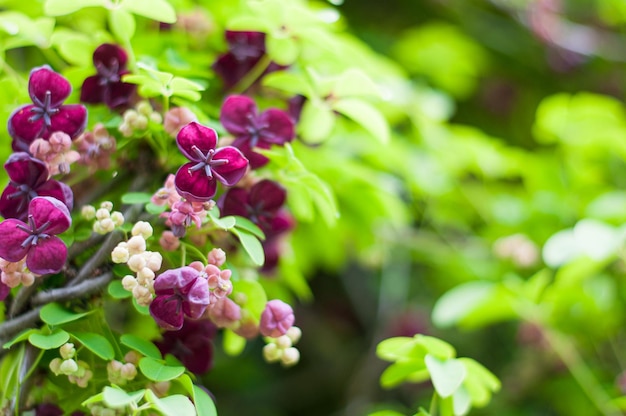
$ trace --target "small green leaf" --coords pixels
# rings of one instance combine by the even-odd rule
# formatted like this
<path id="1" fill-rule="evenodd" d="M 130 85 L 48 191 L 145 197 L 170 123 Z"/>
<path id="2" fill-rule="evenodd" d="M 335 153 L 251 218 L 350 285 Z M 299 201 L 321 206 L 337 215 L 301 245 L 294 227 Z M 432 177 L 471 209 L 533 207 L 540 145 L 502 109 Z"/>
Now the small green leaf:
<path id="1" fill-rule="evenodd" d="M 40 333 L 40 330 L 31 328 L 32 329 L 26 329 L 22 331 L 16 336 L 11 340 L 2 345 L 4 349 L 8 349 L 10 348 L 17 343 L 21 342 L 29 338 L 30 335 L 36 333 Z"/>
<path id="2" fill-rule="evenodd" d="M 134 35 L 136 26 L 135 23 L 135 19 L 133 15 L 122 9 L 112 9 L 114 10 L 109 10 L 108 17 L 109 26 L 114 36 L 119 40 L 123 42 L 129 41 Z"/>
<path id="3" fill-rule="evenodd" d="M 193 397 L 198 416 L 217 416 L 217 410 L 213 401 L 211 397 L 202 389 L 199 386 L 193 385 Z"/>
<path id="4" fill-rule="evenodd" d="M 237 31 L 252 31 L 267 32 L 268 26 L 264 20 L 257 17 L 247 16 L 240 16 L 230 20 L 227 25 L 228 30 Z"/>
<path id="5" fill-rule="evenodd" d="M 122 284 L 120 280 L 114 280 L 109 283 L 107 290 L 110 296 L 116 299 L 124 299 L 132 296 L 132 293 L 126 290 Z"/>
<path id="6" fill-rule="evenodd" d="M 388 143 L 390 139 L 389 125 L 379 110 L 378 110 L 370 104 L 360 99 L 354 98 L 343 98 L 333 104 L 332 108 L 360 125 L 370 133 L 374 137 L 384 144 Z"/>
<path id="7" fill-rule="evenodd" d="M 44 306 L 40 311 L 40 317 L 42 321 L 52 326 L 59 325 L 75 321 L 80 319 L 90 314 L 92 312 L 74 313 L 67 310 L 57 303 L 51 303 Z"/>
<path id="8" fill-rule="evenodd" d="M 337 77 L 333 91 L 333 95 L 337 97 L 379 97 L 378 87 L 374 83 L 366 74 L 363 70 L 356 68 L 350 68 Z"/>
<path id="9" fill-rule="evenodd" d="M 108 407 L 116 409 L 121 409 L 133 403 L 137 404 L 144 397 L 146 390 L 144 389 L 132 393 L 128 393 L 120 388 L 109 387 L 111 386 L 104 386 L 102 394 L 102 398 L 104 402 Z"/>
<path id="10" fill-rule="evenodd" d="M 277 71 L 263 76 L 262 82 L 264 86 L 274 88 L 295 95 L 302 95 L 308 97 L 312 96 L 312 89 L 311 87 L 303 75 L 287 71 Z"/>
<path id="11" fill-rule="evenodd" d="M 240 355 L 243 351 L 245 347 L 246 343 L 246 339 L 240 336 L 229 329 L 225 329 L 224 332 L 223 342 L 223 346 L 225 353 L 231 356 L 236 356 Z"/>
<path id="12" fill-rule="evenodd" d="M 153 194 L 142 192 L 130 192 L 124 194 L 121 198 L 121 202 L 125 204 L 146 204 L 150 202 Z"/>
<path id="13" fill-rule="evenodd" d="M 151 342 L 143 339 L 131 334 L 125 334 L 120 337 L 120 342 L 124 345 L 138 352 L 147 357 L 150 357 L 159 361 L 162 357 L 158 348 Z"/>
<path id="14" fill-rule="evenodd" d="M 448 398 L 460 387 L 466 377 L 467 371 L 463 363 L 455 359 L 441 360 L 432 355 L 427 354 L 425 358 L 425 363 L 436 391 L 443 398 Z"/>
<path id="15" fill-rule="evenodd" d="M 263 241 L 265 239 L 265 235 L 261 229 L 255 224 L 251 221 L 246 218 L 238 216 L 235 216 L 236 223 L 236 227 L 240 229 L 244 230 L 256 236 Z"/>
<path id="16" fill-rule="evenodd" d="M 237 294 L 240 298 L 243 294 L 245 296 L 245 300 L 241 302 L 241 307 L 248 311 L 255 320 L 259 321 L 262 313 L 268 301 L 266 292 L 261 284 L 255 280 L 237 280 L 233 282 L 233 292 Z"/>
<path id="17" fill-rule="evenodd" d="M 188 397 L 178 394 L 176 394 L 162 398 L 157 397 L 151 390 L 147 390 L 145 396 L 146 402 L 152 403 L 154 407 L 166 416 L 196 416 L 196 410 L 193 404 Z"/>
<path id="18" fill-rule="evenodd" d="M 123 8 L 133 13 L 158 21 L 166 23 L 176 23 L 176 13 L 173 7 L 165 0 L 124 0 L 122 4 Z"/>
<path id="19" fill-rule="evenodd" d="M 297 58 L 300 52 L 299 50 L 299 46 L 295 39 L 289 35 L 283 35 L 282 33 L 277 36 L 276 34 L 267 37 L 266 43 L 267 45 L 267 52 L 274 62 L 285 66 L 293 64 Z"/>
<path id="20" fill-rule="evenodd" d="M 398 359 L 409 358 L 410 356 L 410 351 L 416 346 L 417 342 L 415 338 L 409 337 L 394 337 L 383 340 L 379 343 L 376 350 L 376 355 L 380 358 L 387 361 L 397 361 Z"/>
<path id="21" fill-rule="evenodd" d="M 302 110 L 300 120 L 297 125 L 298 134 L 304 139 L 306 143 L 313 144 L 318 144 L 327 140 L 330 136 L 335 124 L 335 116 L 326 102 L 319 100 L 307 100 L 304 104 Z"/>
<path id="22" fill-rule="evenodd" d="M 139 362 L 139 367 L 142 373 L 149 379 L 153 381 L 168 381 L 176 378 L 185 372 L 185 367 L 181 366 L 169 366 L 164 364 L 162 360 L 157 360 L 151 357 L 144 357 Z"/>
<path id="23" fill-rule="evenodd" d="M 166 211 L 168 206 L 164 205 L 160 206 L 155 204 L 151 202 L 150 202 L 146 204 L 146 211 L 150 214 L 157 215 L 162 213 Z"/>
<path id="24" fill-rule="evenodd" d="M 59 16 L 73 13 L 86 7 L 101 6 L 105 6 L 107 0 L 74 0 L 70 1 L 66 0 L 47 0 L 44 6 L 44 13 L 49 16 Z"/>
<path id="25" fill-rule="evenodd" d="M 58 348 L 69 340 L 70 336 L 67 332 L 60 329 L 57 329 L 50 334 L 46 335 L 39 333 L 33 333 L 27 338 L 32 345 L 44 350 Z"/>
<path id="26" fill-rule="evenodd" d="M 453 401 L 454 415 L 459 416 L 467 414 L 471 408 L 472 403 L 470 395 L 462 384 L 453 394 Z"/>
<path id="27" fill-rule="evenodd" d="M 265 260 L 265 256 L 263 248 L 261 243 L 258 238 L 254 235 L 243 229 L 234 228 L 230 231 L 237 236 L 244 249 L 251 259 L 255 265 L 260 266 L 264 264 Z"/>
<path id="28" fill-rule="evenodd" d="M 98 403 L 103 401 L 104 399 L 104 395 L 101 391 L 101 393 L 99 393 L 90 397 L 81 403 L 82 406 L 86 406 L 89 404 Z"/>
<path id="29" fill-rule="evenodd" d="M 455 357 L 456 356 L 456 352 L 453 346 L 446 342 L 434 337 L 417 334 L 415 337 L 416 341 L 421 345 L 425 347 L 427 353 L 432 355 L 443 360 Z"/>
<path id="30" fill-rule="evenodd" d="M 429 375 L 423 360 L 403 360 L 392 364 L 381 373 L 380 381 L 381 387 L 388 389 L 398 386 L 400 384 L 409 380 L 420 381 L 427 380 Z"/>
<path id="31" fill-rule="evenodd" d="M 440 327 L 448 327 L 455 324 L 462 319 L 481 304 L 485 299 L 490 297 L 494 292 L 495 286 L 494 282 L 484 281 L 472 281 L 458 286 L 447 292 L 436 302 L 432 315 L 432 319 L 435 324 Z"/>
<path id="32" fill-rule="evenodd" d="M 236 221 L 235 217 L 231 216 L 222 217 L 222 218 L 217 217 L 215 213 L 214 214 L 213 210 L 209 211 L 209 216 L 212 222 L 218 227 L 224 230 L 229 230 L 235 226 L 236 222 Z"/>
<path id="33" fill-rule="evenodd" d="M 99 334 L 88 332 L 75 332 L 70 334 L 85 347 L 104 360 L 111 361 L 115 356 L 113 347 L 109 341 L 103 336 Z"/>

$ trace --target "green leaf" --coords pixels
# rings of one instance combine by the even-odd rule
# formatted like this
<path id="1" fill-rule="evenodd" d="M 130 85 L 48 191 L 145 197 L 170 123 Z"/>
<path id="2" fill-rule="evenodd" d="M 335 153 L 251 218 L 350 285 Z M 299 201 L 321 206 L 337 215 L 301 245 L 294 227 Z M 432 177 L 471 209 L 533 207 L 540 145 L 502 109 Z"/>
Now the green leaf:
<path id="1" fill-rule="evenodd" d="M 126 290 L 123 286 L 120 280 L 114 280 L 109 283 L 107 290 L 110 296 L 116 299 L 123 299 L 128 298 L 133 295 L 131 292 Z"/>
<path id="2" fill-rule="evenodd" d="M 427 354 L 425 358 L 425 363 L 436 391 L 443 398 L 450 397 L 461 385 L 466 377 L 467 371 L 463 363 L 455 359 L 441 360 L 432 355 Z"/>
<path id="3" fill-rule="evenodd" d="M 198 416 L 217 416 L 217 410 L 213 401 L 211 397 L 202 389 L 199 386 L 193 385 L 193 397 Z"/>
<path id="4" fill-rule="evenodd" d="M 146 391 L 145 389 L 140 390 L 132 393 L 128 393 L 120 388 L 116 388 L 108 386 L 104 386 L 102 394 L 102 398 L 104 402 L 108 407 L 116 409 L 121 409 L 133 403 L 138 404 L 144 396 Z"/>
<path id="5" fill-rule="evenodd" d="M 69 340 L 70 336 L 67 332 L 60 329 L 57 329 L 50 334 L 46 335 L 39 333 L 32 333 L 28 338 L 29 342 L 34 346 L 44 350 L 58 348 L 64 344 Z"/>
<path id="6" fill-rule="evenodd" d="M 75 332 L 70 334 L 85 347 L 104 360 L 109 361 L 113 359 L 115 355 L 113 347 L 109 341 L 103 336 L 97 333 L 85 332 Z"/>
<path id="7" fill-rule="evenodd" d="M 251 221 L 246 218 L 238 216 L 234 216 L 236 223 L 236 227 L 240 229 L 244 230 L 256 236 L 263 241 L 265 239 L 265 235 L 261 229 L 255 224 Z"/>
<path id="8" fill-rule="evenodd" d="M 242 296 L 246 298 L 241 303 L 241 307 L 248 311 L 253 318 L 257 321 L 259 321 L 262 313 L 268 301 L 266 292 L 261 284 L 255 280 L 237 280 L 232 282 L 233 284 L 233 291 L 240 299 Z"/>
<path id="9" fill-rule="evenodd" d="M 264 20 L 257 17 L 247 16 L 239 16 L 230 20 L 226 26 L 228 30 L 237 31 L 252 31 L 267 32 L 268 26 Z"/>
<path id="10" fill-rule="evenodd" d="M 16 336 L 11 340 L 2 345 L 4 349 L 9 349 L 14 345 L 27 339 L 32 334 L 36 333 L 40 333 L 40 330 L 31 328 L 32 329 L 26 329 L 22 331 Z"/>
<path id="11" fill-rule="evenodd" d="M 403 360 L 392 364 L 382 372 L 380 379 L 381 388 L 382 387 L 387 389 L 395 387 L 402 383 L 407 381 L 410 379 L 414 381 L 423 381 L 428 379 L 429 374 L 426 368 L 423 360 Z"/>
<path id="12" fill-rule="evenodd" d="M 396 361 L 399 359 L 410 357 L 410 352 L 417 344 L 416 339 L 411 337 L 393 337 L 382 341 L 377 345 L 376 354 L 381 359 L 388 361 Z"/>
<path id="13" fill-rule="evenodd" d="M 109 26 L 114 36 L 121 42 L 128 42 L 134 35 L 136 26 L 135 23 L 135 19 L 132 14 L 129 13 L 122 9 L 112 9 L 114 10 L 109 10 L 108 17 Z"/>
<path id="14" fill-rule="evenodd" d="M 185 367 L 181 366 L 169 366 L 164 364 L 162 360 L 158 360 L 151 357 L 144 357 L 139 362 L 139 367 L 142 373 L 149 379 L 153 381 L 168 381 L 176 378 L 185 372 Z"/>
<path id="15" fill-rule="evenodd" d="M 380 96 L 377 85 L 367 76 L 365 72 L 357 68 L 349 68 L 336 79 L 333 91 L 334 96 L 343 98 L 346 97 L 378 97 Z"/>
<path id="16" fill-rule="evenodd" d="M 201 85 L 193 81 L 180 77 L 174 77 L 169 84 L 169 86 L 175 93 L 181 91 L 197 91 L 195 92 L 203 91 L 205 88 Z"/>
<path id="17" fill-rule="evenodd" d="M 86 66 L 91 65 L 92 59 L 92 54 L 95 46 L 88 36 L 81 33 L 72 31 L 64 28 L 61 28 L 54 31 L 51 38 L 51 43 L 58 50 L 60 55 L 67 61 L 72 64 L 79 66 Z"/>
<path id="18" fill-rule="evenodd" d="M 147 357 L 150 357 L 159 361 L 162 357 L 158 348 L 151 342 L 143 339 L 131 334 L 125 334 L 120 337 L 120 343 L 138 352 Z"/>
<path id="19" fill-rule="evenodd" d="M 229 355 L 234 357 L 240 355 L 243 351 L 245 347 L 246 343 L 246 339 L 240 336 L 229 329 L 225 329 L 223 337 L 223 344 L 224 352 Z"/>
<path id="20" fill-rule="evenodd" d="M 379 110 L 378 110 L 370 104 L 360 99 L 354 98 L 343 98 L 333 104 L 332 108 L 360 125 L 370 133 L 374 137 L 384 144 L 388 143 L 390 139 L 389 125 Z"/>
<path id="21" fill-rule="evenodd" d="M 366 416 L 405 416 L 405 414 L 396 411 L 390 410 L 380 410 L 382 411 L 378 411 L 371 413 L 370 413 Z"/>
<path id="22" fill-rule="evenodd" d="M 242 229 L 234 228 L 230 231 L 237 236 L 244 249 L 251 259 L 255 265 L 259 266 L 263 265 L 265 260 L 265 256 L 263 248 L 261 243 L 258 238 L 254 234 Z"/>
<path id="23" fill-rule="evenodd" d="M 159 206 L 151 202 L 150 202 L 146 204 L 146 211 L 150 214 L 156 215 L 160 214 L 164 212 L 168 209 L 166 205 Z"/>
<path id="24" fill-rule="evenodd" d="M 166 23 L 176 23 L 176 13 L 173 7 L 165 0 L 124 0 L 122 4 L 123 8 L 133 13 L 158 21 Z"/>
<path id="25" fill-rule="evenodd" d="M 57 303 L 51 303 L 44 306 L 40 311 L 40 317 L 42 321 L 50 325 L 54 326 L 63 324 L 75 321 L 80 319 L 88 315 L 93 312 L 74 313 L 67 310 Z"/>
<path id="26" fill-rule="evenodd" d="M 464 385 L 462 385 L 453 393 L 453 400 L 454 416 L 461 416 L 467 414 L 471 408 L 471 399 L 470 395 Z"/>
<path id="27" fill-rule="evenodd" d="M 145 396 L 147 402 L 153 404 L 155 408 L 167 416 L 196 416 L 196 411 L 193 404 L 188 397 L 178 394 L 176 394 L 162 398 L 158 398 L 151 390 L 147 390 Z"/>
<path id="28" fill-rule="evenodd" d="M 435 325 L 441 327 L 448 327 L 455 324 L 469 313 L 486 299 L 492 295 L 495 286 L 493 282 L 485 281 L 473 281 L 458 286 L 445 293 L 436 303 L 432 313 L 432 319 Z"/>
<path id="29" fill-rule="evenodd" d="M 277 71 L 263 76 L 262 83 L 264 86 L 274 88 L 295 95 L 302 95 L 310 98 L 313 94 L 311 87 L 303 75 L 287 71 Z"/>
<path id="30" fill-rule="evenodd" d="M 221 218 L 219 216 L 219 212 L 216 210 L 209 210 L 208 214 L 211 220 L 215 225 L 224 230 L 229 230 L 234 227 L 236 223 L 236 219 L 232 216 L 228 216 Z"/>
<path id="31" fill-rule="evenodd" d="M 306 143 L 313 144 L 318 144 L 327 140 L 330 136 L 335 124 L 335 117 L 331 109 L 325 101 L 311 99 L 305 102 L 303 106 L 300 119 L 297 125 L 297 133 L 304 139 Z"/>
<path id="32" fill-rule="evenodd" d="M 266 43 L 268 55 L 272 58 L 272 60 L 280 65 L 290 65 L 294 63 L 300 53 L 298 44 L 294 38 L 289 35 L 278 35 L 274 34 L 267 37 Z"/>
<path id="33" fill-rule="evenodd" d="M 82 406 L 86 406 L 90 404 L 102 402 L 104 398 L 104 394 L 102 392 L 92 396 L 85 400 L 81 403 Z"/>
<path id="34" fill-rule="evenodd" d="M 142 192 L 129 192 L 124 194 L 121 198 L 121 202 L 125 204 L 146 204 L 150 202 L 153 194 Z"/>
<path id="35" fill-rule="evenodd" d="M 467 372 L 467 376 L 464 385 L 471 398 L 471 401 L 474 406 L 481 407 L 487 405 L 490 401 L 492 392 L 497 392 L 501 389 L 501 384 L 498 378 L 490 371 L 481 364 L 470 358 L 463 357 L 458 359 L 466 368 Z"/>
<path id="36" fill-rule="evenodd" d="M 414 337 L 420 345 L 424 346 L 427 351 L 427 353 L 441 359 L 447 359 L 452 358 L 456 356 L 456 352 L 453 346 L 446 342 L 434 337 L 418 334 Z"/>
<path id="37" fill-rule="evenodd" d="M 44 13 L 49 16 L 57 16 L 70 14 L 87 7 L 101 6 L 104 7 L 108 0 L 70 0 L 72 1 L 64 0 L 47 0 L 44 5 Z"/>

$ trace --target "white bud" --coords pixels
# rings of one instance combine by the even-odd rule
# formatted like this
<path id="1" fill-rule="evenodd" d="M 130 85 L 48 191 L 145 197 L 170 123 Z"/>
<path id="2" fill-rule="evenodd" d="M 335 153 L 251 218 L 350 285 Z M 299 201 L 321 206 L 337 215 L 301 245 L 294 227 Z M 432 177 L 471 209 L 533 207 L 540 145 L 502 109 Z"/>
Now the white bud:
<path id="1" fill-rule="evenodd" d="M 130 238 L 127 243 L 130 254 L 133 255 L 142 253 L 146 251 L 146 242 L 144 238 L 138 235 L 137 235 Z"/>
<path id="2" fill-rule="evenodd" d="M 127 363 L 122 366 L 122 367 L 120 372 L 122 377 L 127 380 L 131 380 L 134 379 L 137 374 L 136 366 L 131 363 Z"/>
<path id="3" fill-rule="evenodd" d="M 277 347 L 275 343 L 269 343 L 263 347 L 263 356 L 266 361 L 266 362 L 271 363 L 279 361 L 284 351 L 278 348 Z"/>
<path id="4" fill-rule="evenodd" d="M 138 272 L 145 267 L 147 263 L 145 258 L 143 255 L 139 254 L 133 254 L 129 259 L 127 263 L 129 267 L 132 271 L 136 273 Z"/>
<path id="5" fill-rule="evenodd" d="M 49 365 L 49 366 L 51 370 L 55 375 L 59 375 L 61 373 L 60 368 L 62 362 L 61 358 L 57 358 L 59 357 L 52 359 Z"/>
<path id="6" fill-rule="evenodd" d="M 106 232 L 104 233 L 112 232 L 115 228 L 115 224 L 111 218 L 106 218 L 100 221 L 99 220 L 101 228 Z"/>
<path id="7" fill-rule="evenodd" d="M 98 221 L 99 220 L 100 221 L 104 219 L 110 218 L 110 211 L 104 208 L 101 208 L 97 210 L 95 215 Z"/>
<path id="8" fill-rule="evenodd" d="M 153 271 L 147 267 L 145 267 L 138 272 L 137 273 L 137 282 L 140 284 L 145 286 L 145 285 L 154 280 L 155 276 L 155 275 L 154 271 Z"/>
<path id="9" fill-rule="evenodd" d="M 133 236 L 136 236 L 141 235 L 144 239 L 148 239 L 153 233 L 153 229 L 151 225 L 147 222 L 143 221 L 138 221 L 133 227 L 131 232 Z"/>
<path id="10" fill-rule="evenodd" d="M 293 347 L 291 347 L 284 350 L 283 349 L 283 353 L 281 357 L 281 363 L 285 366 L 291 366 L 297 364 L 299 360 L 300 356 L 299 350 Z"/>
<path id="11" fill-rule="evenodd" d="M 59 372 L 63 374 L 68 375 L 73 374 L 77 372 L 79 368 L 77 362 L 72 359 L 65 359 L 61 364 L 59 368 Z"/>
<path id="12" fill-rule="evenodd" d="M 81 214 L 86 220 L 90 220 L 96 217 L 96 208 L 90 205 L 84 205 L 81 210 Z"/>
<path id="13" fill-rule="evenodd" d="M 145 101 L 141 101 L 136 105 L 136 109 L 138 113 L 146 116 L 149 116 L 153 111 L 152 107 L 149 102 Z"/>
<path id="14" fill-rule="evenodd" d="M 161 268 L 162 262 L 162 255 L 158 252 L 146 252 L 146 262 L 147 260 L 146 266 L 150 269 L 155 272 L 157 271 Z"/>
<path id="15" fill-rule="evenodd" d="M 129 251 L 126 247 L 122 247 L 118 245 L 114 249 L 111 254 L 112 260 L 115 263 L 126 263 L 129 259 L 130 255 Z"/>
<path id="16" fill-rule="evenodd" d="M 283 335 L 278 337 L 275 341 L 278 348 L 282 349 L 286 349 L 290 347 L 292 347 L 292 342 L 290 338 L 286 335 Z"/>
<path id="17" fill-rule="evenodd" d="M 117 211 L 113 211 L 111 214 L 111 219 L 117 227 L 121 226 L 123 225 L 125 220 L 123 215 L 121 212 Z"/>
<path id="18" fill-rule="evenodd" d="M 137 284 L 138 284 L 137 280 L 134 276 L 130 275 L 126 275 L 122 280 L 122 284 L 125 290 L 130 291 L 132 291 Z"/>
<path id="19" fill-rule="evenodd" d="M 291 326 L 287 331 L 285 335 L 289 337 L 291 339 L 292 343 L 292 344 L 296 344 L 300 339 L 302 334 L 302 332 L 300 328 L 295 326 Z"/>
<path id="20" fill-rule="evenodd" d="M 75 348 L 73 343 L 66 343 L 59 348 L 59 349 L 61 357 L 65 360 L 72 358 L 73 358 L 76 352 Z"/>
<path id="21" fill-rule="evenodd" d="M 105 209 L 110 212 L 112 211 L 113 207 L 113 203 L 110 201 L 105 201 L 101 203 L 100 208 Z"/>

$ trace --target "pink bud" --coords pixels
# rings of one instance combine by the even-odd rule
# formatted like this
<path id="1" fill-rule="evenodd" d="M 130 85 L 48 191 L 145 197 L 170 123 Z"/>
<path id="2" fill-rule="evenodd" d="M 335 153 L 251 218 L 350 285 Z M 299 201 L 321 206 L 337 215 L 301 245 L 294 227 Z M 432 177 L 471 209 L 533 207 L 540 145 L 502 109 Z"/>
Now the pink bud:
<path id="1" fill-rule="evenodd" d="M 241 319 L 241 310 L 240 306 L 230 299 L 226 297 L 218 299 L 209 310 L 209 318 L 219 327 L 228 327 Z"/>
<path id="2" fill-rule="evenodd" d="M 260 325 L 260 331 L 262 335 L 275 338 L 286 334 L 287 330 L 294 324 L 295 317 L 291 306 L 280 300 L 272 300 L 267 303 L 261 316 Z"/>

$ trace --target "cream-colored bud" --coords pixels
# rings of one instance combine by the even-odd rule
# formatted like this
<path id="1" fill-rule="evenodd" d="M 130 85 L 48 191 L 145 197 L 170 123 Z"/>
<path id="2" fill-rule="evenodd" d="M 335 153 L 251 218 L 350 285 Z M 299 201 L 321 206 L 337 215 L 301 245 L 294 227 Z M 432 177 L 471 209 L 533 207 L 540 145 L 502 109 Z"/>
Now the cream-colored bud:
<path id="1" fill-rule="evenodd" d="M 296 344 L 300 339 L 302 334 L 302 332 L 300 328 L 295 326 L 291 326 L 287 331 L 285 335 L 291 339 L 292 343 L 292 344 Z"/>
<path id="2" fill-rule="evenodd" d="M 268 344 L 263 347 L 263 356 L 266 361 L 266 362 L 271 363 L 279 361 L 283 353 L 283 350 L 279 349 L 274 342 Z"/>
<path id="3" fill-rule="evenodd" d="M 297 364 L 299 360 L 300 356 L 299 350 L 293 347 L 291 347 L 284 350 L 283 349 L 283 353 L 281 357 L 281 363 L 285 366 L 291 366 Z"/>
<path id="4" fill-rule="evenodd" d="M 111 218 L 106 218 L 100 221 L 99 220 L 102 230 L 104 230 L 106 234 L 107 233 L 112 232 L 115 228 L 115 224 Z"/>
<path id="5" fill-rule="evenodd" d="M 129 259 L 127 263 L 129 267 L 132 271 L 136 273 L 138 272 L 145 267 L 147 263 L 145 257 L 141 254 L 133 254 Z"/>
<path id="6" fill-rule="evenodd" d="M 149 284 L 149 282 L 153 281 L 155 277 L 155 272 L 148 268 L 149 267 L 145 267 L 138 272 L 137 273 L 137 282 L 140 284 L 145 286 L 145 285 Z"/>
<path id="7" fill-rule="evenodd" d="M 123 378 L 127 380 L 131 380 L 135 378 L 137 374 L 137 371 L 135 365 L 131 363 L 127 363 L 122 366 L 120 373 Z"/>
<path id="8" fill-rule="evenodd" d="M 136 110 L 130 109 L 126 111 L 125 111 L 123 115 L 123 118 L 124 122 L 129 123 L 133 123 L 139 115 L 139 114 Z"/>
<path id="9" fill-rule="evenodd" d="M 112 261 L 119 264 L 121 263 L 125 263 L 129 260 L 130 256 L 129 250 L 125 247 L 120 247 L 119 245 L 114 248 L 114 249 L 111 254 Z"/>
<path id="10" fill-rule="evenodd" d="M 79 368 L 78 365 L 75 360 L 71 359 L 65 359 L 61 364 L 59 368 L 59 372 L 63 374 L 68 375 L 73 374 L 77 372 Z"/>
<path id="11" fill-rule="evenodd" d="M 136 109 L 138 113 L 143 115 L 148 116 L 153 112 L 153 109 L 149 102 L 145 101 L 141 101 L 136 105 Z"/>
<path id="12" fill-rule="evenodd" d="M 60 368 L 62 362 L 61 358 L 57 358 L 59 357 L 52 359 L 49 365 L 49 366 L 51 370 L 55 375 L 59 375 L 61 373 Z"/>
<path id="13" fill-rule="evenodd" d="M 113 203 L 110 201 L 105 201 L 100 204 L 100 208 L 105 209 L 110 212 L 112 211 L 113 207 Z"/>
<path id="14" fill-rule="evenodd" d="M 134 122 L 130 124 L 136 129 L 142 131 L 142 130 L 146 130 L 148 126 L 148 119 L 146 116 L 142 115 L 138 115 Z"/>
<path id="15" fill-rule="evenodd" d="M 102 227 L 99 221 L 96 221 L 93 225 L 93 231 L 99 234 L 106 234 L 106 232 Z"/>
<path id="16" fill-rule="evenodd" d="M 97 220 L 102 221 L 103 219 L 107 219 L 110 218 L 110 211 L 104 208 L 99 208 L 96 212 L 96 214 L 95 215 Z"/>
<path id="17" fill-rule="evenodd" d="M 120 373 L 123 366 L 124 365 L 120 362 L 116 360 L 111 360 L 107 365 L 107 371 L 109 375 L 113 375 L 114 376 Z"/>
<path id="18" fill-rule="evenodd" d="M 90 220 L 96 217 L 96 208 L 90 205 L 84 205 L 81 210 L 81 214 L 86 220 Z"/>
<path id="19" fill-rule="evenodd" d="M 141 355 L 136 351 L 132 350 L 127 353 L 124 357 L 125 362 L 135 364 L 133 365 L 138 365 L 138 362 L 141 357 Z"/>
<path id="20" fill-rule="evenodd" d="M 32 273 L 24 272 L 22 273 L 21 274 L 21 281 L 22 285 L 27 287 L 32 285 L 34 283 L 35 277 Z"/>
<path id="21" fill-rule="evenodd" d="M 152 236 L 153 232 L 153 229 L 151 225 L 147 222 L 143 221 L 138 221 L 133 227 L 131 233 L 134 237 L 139 235 L 143 237 L 145 239 L 147 239 Z"/>
<path id="22" fill-rule="evenodd" d="M 153 123 L 160 124 L 163 122 L 163 118 L 162 118 L 161 114 L 157 113 L 158 112 L 153 112 L 153 113 L 149 115 L 149 118 Z"/>
<path id="23" fill-rule="evenodd" d="M 133 296 L 137 299 L 141 299 L 145 298 L 147 295 L 151 295 L 148 289 L 140 285 L 136 285 L 133 289 L 132 292 Z"/>
<path id="24" fill-rule="evenodd" d="M 142 253 L 146 251 L 146 242 L 144 238 L 141 236 L 137 235 L 130 238 L 127 243 L 129 252 L 132 255 L 134 255 Z"/>
<path id="25" fill-rule="evenodd" d="M 275 342 L 278 348 L 282 349 L 286 349 L 290 347 L 292 347 L 292 343 L 291 339 L 287 336 L 285 335 L 284 335 L 277 337 Z"/>
<path id="26" fill-rule="evenodd" d="M 59 349 L 60 354 L 63 359 L 66 360 L 74 357 L 76 351 L 73 343 L 64 343 Z"/>
<path id="27" fill-rule="evenodd" d="M 150 269 L 155 272 L 159 270 L 161 268 L 162 262 L 162 256 L 160 253 L 156 252 L 148 252 L 147 255 L 147 261 L 146 266 Z"/>
<path id="28" fill-rule="evenodd" d="M 113 211 L 111 214 L 111 219 L 117 227 L 123 226 L 125 219 L 122 213 L 118 211 Z"/>
<path id="29" fill-rule="evenodd" d="M 125 290 L 130 291 L 132 291 L 137 284 L 138 284 L 137 280 L 134 276 L 130 275 L 126 275 L 122 280 L 122 284 Z"/>

